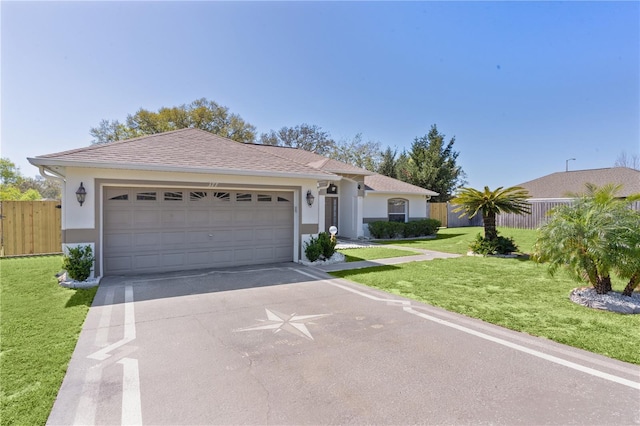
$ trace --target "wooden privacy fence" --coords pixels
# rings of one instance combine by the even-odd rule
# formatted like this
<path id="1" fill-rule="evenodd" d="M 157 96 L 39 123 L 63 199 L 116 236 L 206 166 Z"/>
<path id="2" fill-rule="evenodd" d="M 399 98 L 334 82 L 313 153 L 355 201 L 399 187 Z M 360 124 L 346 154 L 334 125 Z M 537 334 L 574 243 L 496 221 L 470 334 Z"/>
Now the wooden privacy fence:
<path id="1" fill-rule="evenodd" d="M 544 200 L 538 201 L 528 201 L 531 206 L 531 215 L 501 214 L 497 215 L 496 220 L 496 226 L 526 229 L 536 229 L 545 223 L 545 222 L 548 217 L 547 213 L 553 208 L 557 206 L 571 204 L 573 200 L 560 200 L 548 201 Z M 636 201 L 631 204 L 630 208 L 635 210 L 640 211 L 640 202 Z"/>
<path id="2" fill-rule="evenodd" d="M 512 214 L 499 214 L 496 218 L 496 225 L 500 227 L 505 227 L 525 229 L 536 229 L 546 222 L 548 211 L 557 206 L 566 204 L 570 204 L 573 200 L 568 200 L 538 201 L 529 201 L 531 208 L 531 214 L 520 215 Z M 460 213 L 455 213 L 451 212 L 458 206 L 448 203 L 428 203 L 428 213 L 430 218 L 436 219 L 441 221 L 443 227 L 453 228 L 471 226 L 483 226 L 481 214 L 476 215 L 473 219 L 463 218 L 459 218 Z M 631 204 L 631 208 L 640 211 L 640 202 L 637 201 Z"/>
<path id="3" fill-rule="evenodd" d="M 61 209 L 56 207 L 60 205 L 60 201 L 0 201 L 0 237 L 1 243 L 0 256 L 11 256 L 41 254 L 58 253 L 62 252 L 61 235 Z"/>
<path id="4" fill-rule="evenodd" d="M 440 220 L 442 227 L 448 227 L 452 228 L 459 227 L 478 226 L 482 226 L 482 218 L 479 214 L 470 220 L 468 217 L 460 218 L 461 212 L 454 213 L 453 210 L 458 206 L 447 202 L 435 203 L 437 202 L 428 202 L 428 214 L 429 218 Z"/>

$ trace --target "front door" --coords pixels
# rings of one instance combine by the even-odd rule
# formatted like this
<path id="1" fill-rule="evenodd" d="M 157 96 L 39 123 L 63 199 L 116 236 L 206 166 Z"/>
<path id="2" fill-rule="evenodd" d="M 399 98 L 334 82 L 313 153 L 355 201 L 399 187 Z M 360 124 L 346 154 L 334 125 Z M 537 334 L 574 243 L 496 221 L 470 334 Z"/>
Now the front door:
<path id="1" fill-rule="evenodd" d="M 336 226 L 339 230 L 338 217 L 338 197 L 325 197 L 325 232 L 329 233 L 329 228 L 332 226 Z"/>

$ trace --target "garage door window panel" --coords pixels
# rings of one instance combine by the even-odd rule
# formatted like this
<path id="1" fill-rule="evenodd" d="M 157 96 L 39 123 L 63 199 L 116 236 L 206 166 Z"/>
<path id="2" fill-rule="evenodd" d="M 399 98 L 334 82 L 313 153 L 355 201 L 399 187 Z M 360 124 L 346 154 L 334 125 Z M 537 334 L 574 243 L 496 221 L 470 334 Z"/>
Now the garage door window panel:
<path id="1" fill-rule="evenodd" d="M 164 201 L 183 201 L 183 193 L 181 192 L 166 192 L 165 190 L 164 195 Z"/>
<path id="2" fill-rule="evenodd" d="M 214 191 L 213 196 L 214 201 L 229 202 L 231 198 L 231 194 L 228 192 L 215 192 Z"/>
<path id="3" fill-rule="evenodd" d="M 138 192 L 136 195 L 136 200 L 139 201 L 156 201 L 157 199 L 157 194 L 154 190 L 154 192 Z"/>
<path id="4" fill-rule="evenodd" d="M 189 194 L 189 200 L 193 202 L 198 202 L 200 203 L 205 202 L 209 200 L 209 194 L 205 191 L 191 191 Z"/>

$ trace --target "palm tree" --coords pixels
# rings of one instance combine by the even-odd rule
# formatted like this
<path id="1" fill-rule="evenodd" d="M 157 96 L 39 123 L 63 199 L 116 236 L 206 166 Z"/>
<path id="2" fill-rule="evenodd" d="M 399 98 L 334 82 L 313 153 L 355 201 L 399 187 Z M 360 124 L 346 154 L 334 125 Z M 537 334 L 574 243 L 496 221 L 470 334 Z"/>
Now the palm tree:
<path id="1" fill-rule="evenodd" d="M 478 213 L 482 214 L 484 229 L 484 236 L 486 240 L 493 241 L 497 239 L 498 235 L 496 228 L 496 215 L 500 213 L 529 214 L 531 209 L 530 205 L 526 200 L 529 198 L 528 191 L 521 187 L 511 187 L 504 189 L 501 186 L 492 192 L 486 185 L 483 192 L 477 190 L 472 188 L 464 188 L 460 189 L 457 196 L 450 202 L 459 205 L 453 212 L 462 212 L 461 217 L 467 216 L 471 218 L 475 217 Z"/>
<path id="2" fill-rule="evenodd" d="M 629 296 L 640 280 L 640 214 L 629 208 L 629 203 L 634 197 L 622 200 L 615 197 L 621 186 L 607 185 L 600 188 L 587 184 L 587 192 L 578 198 L 570 205 L 558 206 L 550 211 L 551 219 L 539 229 L 539 234 L 535 245 L 533 257 L 537 262 L 548 262 L 550 274 L 561 268 L 567 270 L 571 276 L 581 281 L 586 281 L 592 285 L 598 294 L 605 294 L 611 290 L 610 272 L 614 271 L 620 276 L 630 280 L 625 291 Z"/>

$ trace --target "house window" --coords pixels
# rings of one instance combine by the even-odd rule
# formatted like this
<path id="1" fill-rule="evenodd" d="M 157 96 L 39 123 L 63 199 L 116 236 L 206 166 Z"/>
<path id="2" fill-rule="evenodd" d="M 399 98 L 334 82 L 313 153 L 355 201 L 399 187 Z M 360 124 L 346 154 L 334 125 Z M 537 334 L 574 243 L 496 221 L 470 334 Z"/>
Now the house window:
<path id="1" fill-rule="evenodd" d="M 407 200 L 399 199 L 390 199 L 388 202 L 388 220 L 391 222 L 407 222 L 408 204 Z"/>

